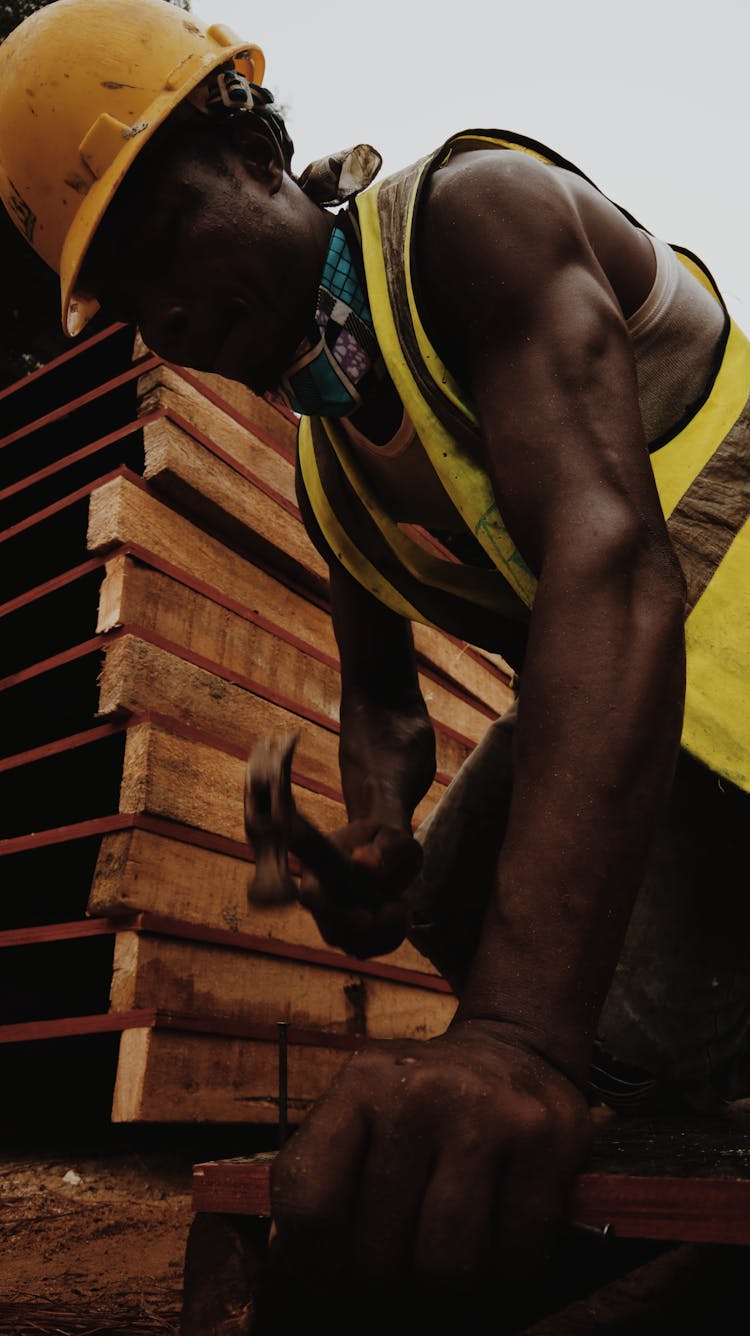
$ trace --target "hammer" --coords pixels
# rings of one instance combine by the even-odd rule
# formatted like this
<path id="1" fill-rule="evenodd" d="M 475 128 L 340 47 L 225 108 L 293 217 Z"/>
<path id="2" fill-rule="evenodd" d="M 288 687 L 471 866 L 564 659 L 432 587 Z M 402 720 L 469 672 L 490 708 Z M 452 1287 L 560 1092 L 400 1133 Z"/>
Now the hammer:
<path id="1" fill-rule="evenodd" d="M 251 751 L 246 770 L 244 796 L 245 829 L 255 854 L 255 872 L 248 886 L 248 900 L 255 905 L 278 905 L 290 903 L 298 895 L 289 870 L 288 855 L 292 853 L 324 884 L 332 902 L 375 908 L 383 902 L 376 885 L 376 875 L 372 869 L 352 862 L 309 820 L 298 810 L 292 793 L 291 776 L 292 760 L 299 733 L 263 737 Z"/>

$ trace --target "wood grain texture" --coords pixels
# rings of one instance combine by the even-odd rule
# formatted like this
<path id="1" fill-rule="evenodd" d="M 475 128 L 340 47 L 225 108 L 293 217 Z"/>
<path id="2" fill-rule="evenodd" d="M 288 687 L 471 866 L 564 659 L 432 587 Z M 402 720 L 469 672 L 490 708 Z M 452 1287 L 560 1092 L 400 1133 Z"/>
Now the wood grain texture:
<path id="1" fill-rule="evenodd" d="M 125 634 L 106 651 L 100 681 L 99 713 L 107 715 L 123 710 L 133 714 L 153 710 L 222 737 L 247 753 L 259 738 L 268 733 L 300 732 L 295 756 L 295 768 L 333 789 L 339 790 L 338 735 L 333 730 L 282 707 L 135 636 Z"/>
<path id="2" fill-rule="evenodd" d="M 112 1112 L 113 1122 L 216 1122 L 270 1124 L 278 1120 L 278 1054 L 275 1042 L 162 1030 L 130 1029 L 122 1035 Z M 351 1053 L 342 1049 L 290 1044 L 288 1078 L 290 1115 L 297 1121 L 323 1093 Z"/>
<path id="3" fill-rule="evenodd" d="M 249 751 L 258 738 L 268 733 L 299 732 L 300 738 L 294 760 L 302 772 L 339 791 L 338 723 L 305 705 L 282 695 L 276 686 L 238 677 L 234 681 L 135 635 L 118 633 L 118 637 L 106 651 L 100 682 L 99 713 L 105 715 L 125 711 L 132 713 L 156 711 L 231 740 L 237 746 Z M 470 744 L 451 730 L 440 728 L 436 733 L 437 777 L 436 797 L 447 780 L 455 775 L 472 748 Z"/>
<path id="4" fill-rule="evenodd" d="M 140 627 L 219 664 L 230 671 L 253 679 L 258 683 L 325 715 L 333 724 L 339 721 L 340 676 L 337 662 L 332 661 L 313 643 L 295 639 L 281 626 L 272 631 L 231 610 L 173 578 L 127 555 L 110 558 L 101 591 L 97 628 L 100 632 L 127 625 Z M 495 710 L 469 696 L 460 677 L 451 680 L 434 671 L 420 673 L 420 686 L 431 717 L 438 728 L 448 729 L 475 743 L 481 739 Z"/>
<path id="5" fill-rule="evenodd" d="M 248 862 L 215 849 L 206 849 L 178 838 L 176 829 L 175 837 L 136 828 L 104 834 L 100 847 L 87 910 L 91 916 L 128 915 L 140 912 L 153 913 L 208 927 L 252 934 L 312 948 L 327 949 L 310 914 L 295 903 L 270 909 L 248 904 L 247 883 L 251 869 Z M 383 959 L 389 964 L 435 976 L 435 967 L 410 944 L 406 943 Z"/>
<path id="6" fill-rule="evenodd" d="M 92 491 L 89 510 L 88 546 L 91 551 L 104 553 L 118 546 L 137 546 L 209 587 L 216 599 L 226 598 L 317 646 L 333 663 L 339 659 L 327 608 L 312 602 L 262 569 L 227 549 L 224 544 L 172 510 L 126 477 L 117 477 Z M 513 695 L 501 673 L 479 656 L 477 652 L 431 628 L 414 626 L 415 645 L 422 660 L 500 714 L 512 703 Z"/>
<path id="7" fill-rule="evenodd" d="M 181 367 L 159 361 L 164 371 L 181 380 L 198 391 L 211 402 L 232 416 L 245 427 L 256 428 L 276 444 L 292 460 L 296 446 L 296 421 L 291 413 L 280 404 L 276 405 L 269 399 L 257 396 L 245 386 L 215 374 Z M 133 360 L 137 361 L 153 355 L 137 331 L 133 349 Z M 148 390 L 148 382 L 143 389 Z"/>
<path id="8" fill-rule="evenodd" d="M 225 1020 L 273 1023 L 283 1020 L 305 1028 L 360 1035 L 375 1039 L 402 1037 L 425 1039 L 445 1031 L 456 1008 L 455 998 L 409 985 L 316 964 L 250 953 L 222 945 L 157 937 L 146 932 L 124 931 L 117 934 L 110 1001 L 112 1009 L 119 1012 L 143 1008 Z"/>
<path id="9" fill-rule="evenodd" d="M 320 646 L 332 658 L 336 658 L 336 648 L 329 617 L 325 609 L 310 601 L 249 561 L 229 550 L 223 542 L 207 533 L 125 478 L 115 478 L 92 491 L 89 509 L 88 546 L 91 551 L 104 552 L 116 546 L 134 544 L 148 550 L 165 561 L 188 572 L 217 591 L 274 623 L 288 626 L 293 633 Z"/>
<path id="10" fill-rule="evenodd" d="M 321 594 L 325 592 L 328 576 L 327 566 L 311 543 L 296 512 L 288 503 L 281 504 L 275 491 L 263 487 L 249 472 L 241 473 L 193 438 L 173 422 L 163 418 L 144 426 L 145 478 L 179 511 L 186 514 L 225 539 L 240 553 L 260 556 L 269 564 Z"/>
<path id="11" fill-rule="evenodd" d="M 189 377 L 161 363 L 139 378 L 138 393 L 140 410 L 143 415 L 163 409 L 184 419 L 212 441 L 225 453 L 296 506 L 293 460 L 275 450 L 253 430 L 251 414 L 260 401 L 247 390 L 247 405 L 242 395 L 232 395 L 236 403 L 232 404 L 223 396 L 226 407 L 220 407 L 217 395 L 212 402 L 198 386 L 195 373 L 189 373 Z M 274 414 L 273 430 L 288 438 L 290 425 L 278 414 Z M 259 426 L 266 436 L 267 430 L 259 419 L 265 415 L 266 405 L 255 414 Z M 247 411 L 238 422 L 239 405 L 247 407 Z M 293 454 L 296 434 L 291 428 L 291 450 Z"/>

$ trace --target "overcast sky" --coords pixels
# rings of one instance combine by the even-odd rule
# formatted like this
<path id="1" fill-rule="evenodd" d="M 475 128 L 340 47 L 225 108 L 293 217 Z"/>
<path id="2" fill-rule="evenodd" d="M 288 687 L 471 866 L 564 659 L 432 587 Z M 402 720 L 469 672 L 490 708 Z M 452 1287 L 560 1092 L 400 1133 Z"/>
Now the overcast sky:
<path id="1" fill-rule="evenodd" d="M 265 81 L 287 110 L 298 172 L 313 158 L 360 141 L 373 143 L 384 155 L 384 173 L 422 157 L 456 129 L 495 126 L 519 131 L 549 144 L 573 162 L 652 231 L 697 252 L 713 272 L 735 316 L 750 333 L 750 119 L 747 96 L 750 7 L 747 0 L 521 0 L 514 6 L 483 0 L 376 0 L 370 5 L 342 0 L 283 0 L 259 5 L 241 0 L 192 0 L 193 10 L 208 22 L 222 21 L 264 49 L 267 63 Z"/>

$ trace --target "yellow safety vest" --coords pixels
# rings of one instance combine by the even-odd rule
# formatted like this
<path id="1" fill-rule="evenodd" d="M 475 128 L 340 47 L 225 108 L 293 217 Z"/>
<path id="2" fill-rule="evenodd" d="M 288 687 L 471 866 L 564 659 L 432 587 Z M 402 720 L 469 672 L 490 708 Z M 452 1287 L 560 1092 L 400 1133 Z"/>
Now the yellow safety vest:
<path id="1" fill-rule="evenodd" d="M 469 529 L 491 560 L 491 570 L 443 560 L 406 535 L 383 509 L 357 468 L 345 435 L 335 420 L 302 419 L 299 441 L 299 475 L 307 506 L 332 553 L 370 592 L 399 613 L 499 649 L 513 662 L 513 633 L 528 616 L 537 584 L 502 522 L 488 476 L 474 458 L 479 425 L 472 405 L 430 344 L 420 316 L 412 280 L 414 222 L 422 190 L 432 169 L 454 153 L 477 148 L 514 149 L 584 175 L 547 147 L 508 132 L 468 131 L 452 137 L 437 153 L 371 187 L 356 200 L 368 294 L 378 340 L 388 371 L 439 479 Z M 750 564 L 750 488 L 748 484 L 750 433 L 750 342 L 727 315 L 725 337 L 715 375 L 692 415 L 652 449 L 651 458 L 665 519 L 688 584 L 687 687 L 682 745 L 720 775 L 750 791 L 750 628 L 746 577 Z M 678 257 L 723 305 L 709 273 L 695 256 L 674 246 Z"/>

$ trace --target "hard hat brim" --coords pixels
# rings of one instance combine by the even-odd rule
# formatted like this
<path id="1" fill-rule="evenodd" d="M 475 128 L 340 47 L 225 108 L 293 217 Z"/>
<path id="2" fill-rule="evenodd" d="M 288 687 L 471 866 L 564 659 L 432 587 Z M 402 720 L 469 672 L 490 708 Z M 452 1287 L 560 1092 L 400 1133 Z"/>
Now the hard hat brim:
<path id="1" fill-rule="evenodd" d="M 116 192 L 141 150 L 174 110 L 215 69 L 232 59 L 240 69 L 246 62 L 251 81 L 262 83 L 265 62 L 262 51 L 251 44 L 238 42 L 211 53 L 193 69 L 190 76 L 175 89 L 166 90 L 154 99 L 138 126 L 124 139 L 123 146 L 105 173 L 92 185 L 80 206 L 65 238 L 60 259 L 60 278 L 63 329 L 71 337 L 79 335 L 99 308 L 99 301 L 92 295 L 76 289 L 83 262 L 96 232 Z"/>

